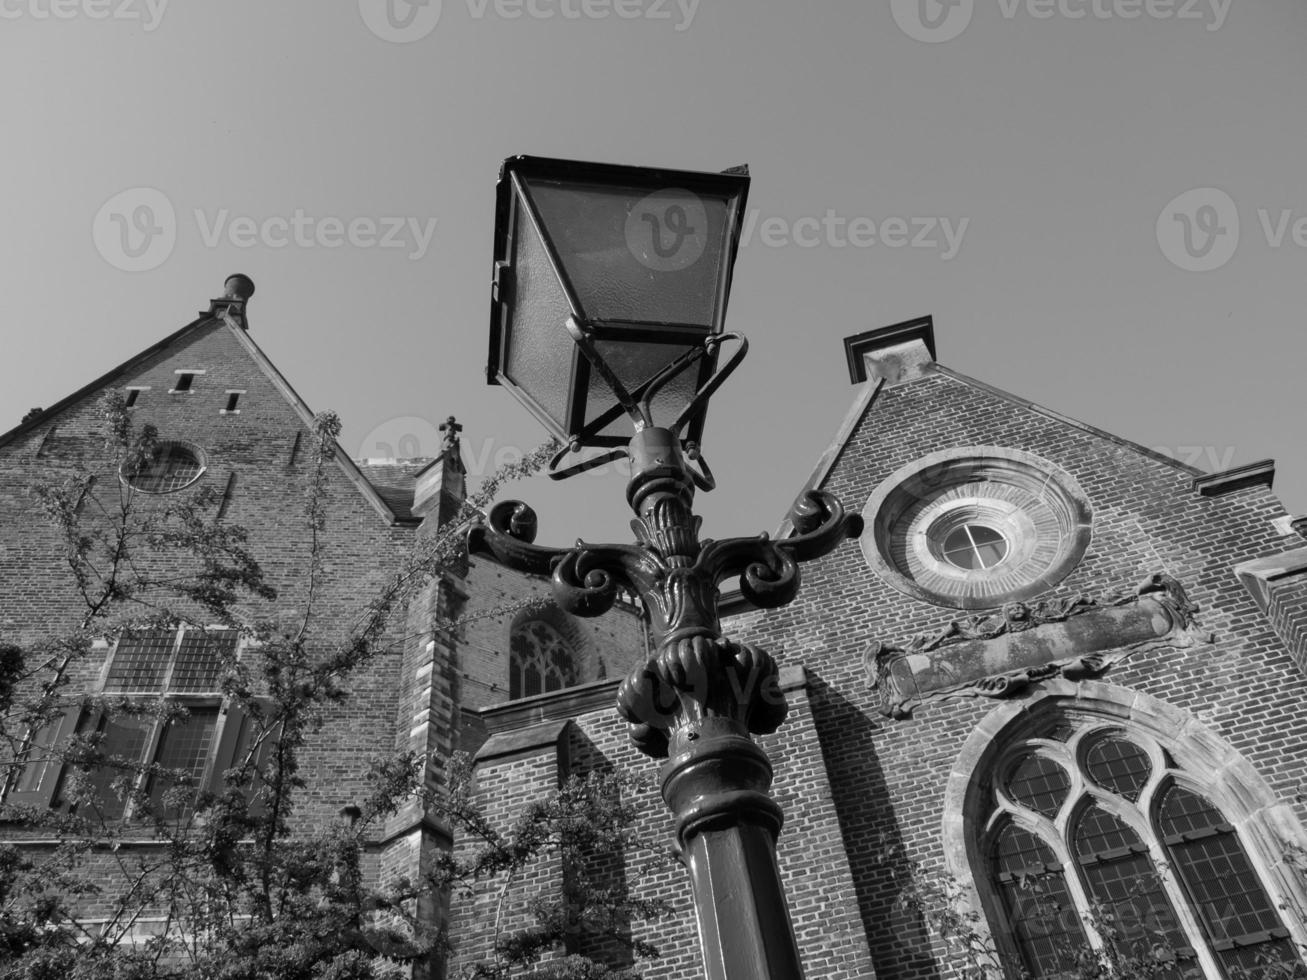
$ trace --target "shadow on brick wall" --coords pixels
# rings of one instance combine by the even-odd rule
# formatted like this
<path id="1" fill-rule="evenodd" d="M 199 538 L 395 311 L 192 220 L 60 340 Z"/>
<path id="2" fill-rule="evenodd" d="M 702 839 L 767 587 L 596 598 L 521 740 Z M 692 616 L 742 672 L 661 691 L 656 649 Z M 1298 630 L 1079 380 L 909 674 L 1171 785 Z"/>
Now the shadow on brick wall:
<path id="1" fill-rule="evenodd" d="M 860 911 L 878 980 L 939 978 L 938 965 L 929 953 L 933 939 L 920 913 L 900 906 L 902 886 L 911 878 L 901 830 L 889 796 L 886 780 L 876 749 L 877 723 L 819 676 L 809 672 L 809 687 L 814 721 L 827 770 Z"/>
<path id="2" fill-rule="evenodd" d="M 578 922 L 567 944 L 567 952 L 587 956 L 612 970 L 618 971 L 634 967 L 635 959 L 632 949 L 632 928 L 628 919 L 621 918 L 606 925 L 606 931 L 593 928 L 584 922 Z M 615 898 L 628 896 L 631 888 L 626 855 L 621 849 L 595 847 L 586 850 L 578 867 L 565 872 L 574 879 L 565 883 L 565 892 L 578 886 L 594 892 L 606 892 Z M 592 772 L 612 775 L 616 772 L 614 765 L 577 725 L 569 727 L 568 748 L 570 759 L 570 774 L 579 776 Z"/>

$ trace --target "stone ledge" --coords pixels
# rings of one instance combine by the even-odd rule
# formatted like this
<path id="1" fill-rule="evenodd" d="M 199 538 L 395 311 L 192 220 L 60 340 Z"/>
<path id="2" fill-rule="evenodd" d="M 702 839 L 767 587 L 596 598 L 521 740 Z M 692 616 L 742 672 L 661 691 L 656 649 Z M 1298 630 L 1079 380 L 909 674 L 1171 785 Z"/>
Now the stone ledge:
<path id="1" fill-rule="evenodd" d="M 604 708 L 615 710 L 617 689 L 620 681 L 616 679 L 607 679 L 486 707 L 475 710 L 490 735 L 517 730 L 546 721 L 571 719 Z"/>
<path id="2" fill-rule="evenodd" d="M 1307 574 L 1307 546 L 1278 554 L 1245 562 L 1234 566 L 1233 571 L 1254 599 L 1263 613 L 1267 613 L 1274 583 L 1282 579 Z"/>
<path id="3" fill-rule="evenodd" d="M 1193 479 L 1192 487 L 1205 497 L 1218 497 L 1256 486 L 1272 487 L 1275 474 L 1275 460 L 1267 459 L 1217 473 L 1198 476 Z"/>
<path id="4" fill-rule="evenodd" d="M 564 734 L 571 723 L 571 719 L 551 721 L 512 731 L 502 731 L 491 736 L 476 753 L 475 762 L 479 764 L 494 759 L 530 754 L 546 749 L 557 749 Z"/>

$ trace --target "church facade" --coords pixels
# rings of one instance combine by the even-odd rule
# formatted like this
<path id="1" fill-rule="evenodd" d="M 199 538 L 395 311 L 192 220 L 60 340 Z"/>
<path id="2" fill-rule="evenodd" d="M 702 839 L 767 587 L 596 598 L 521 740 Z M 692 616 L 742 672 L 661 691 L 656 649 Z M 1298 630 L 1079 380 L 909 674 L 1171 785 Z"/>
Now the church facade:
<path id="1" fill-rule="evenodd" d="M 863 517 L 862 536 L 806 566 L 799 598 L 779 610 L 753 610 L 738 596 L 723 599 L 727 636 L 764 647 L 779 661 L 789 717 L 775 734 L 762 736 L 786 822 L 777 844 L 781 871 L 807 977 L 958 977 L 977 964 L 1018 977 L 1074 975 L 1077 951 L 1114 947 L 1136 957 L 1164 948 L 1172 975 L 1218 978 L 1306 973 L 1307 910 L 1307 541 L 1272 492 L 1270 462 L 1209 475 L 953 371 L 937 361 L 933 324 L 926 318 L 847 338 L 852 407 L 804 487 L 830 491 Z M 331 446 L 321 575 L 307 576 L 303 508 L 314 416 L 252 339 L 246 312 L 253 284 L 238 276 L 204 315 L 0 438 L 0 640 L 32 650 L 86 621 L 85 594 L 69 579 L 63 543 L 26 490 L 79 468 L 117 486 L 98 433 L 104 393 L 121 393 L 134 421 L 157 426 L 162 446 L 136 487 L 166 501 L 208 486 L 223 521 L 244 527 L 288 623 L 316 604 L 324 638 L 347 633 L 358 598 L 384 585 L 399 556 L 450 521 L 467 495 L 454 420 L 437 459 L 359 464 Z M 636 603 L 584 621 L 550 605 L 548 584 L 475 557 L 426 585 L 392 626 L 386 645 L 304 746 L 303 826 L 327 825 L 364 795 L 370 759 L 405 749 L 439 760 L 461 750 L 473 755 L 477 797 L 494 818 L 510 823 L 521 805 L 583 771 L 653 771 L 613 709 L 618 681 L 648 656 L 650 639 Z M 94 729 L 124 754 L 190 771 L 197 786 L 212 785 L 242 747 L 245 729 L 213 665 L 228 634 L 180 628 L 126 633 L 75 663 L 62 683 L 68 706 L 56 725 L 17 740 L 25 764 L 7 768 L 0 837 L 35 854 L 50 846 L 15 817 L 24 807 L 58 808 L 65 768 L 50 747 Z M 658 946 L 661 958 L 639 964 L 643 976 L 683 980 L 703 975 L 684 871 L 632 860 L 612 870 L 633 890 L 671 903 L 672 915 L 630 926 L 630 938 Z M 455 945 L 448 976 L 476 960 L 529 899 L 561 892 L 562 883 L 543 874 L 427 912 L 448 917 Z M 425 813 L 409 807 L 390 817 L 369 842 L 367 874 L 379 880 L 416 875 L 459 840 Z M 189 708 L 186 724 L 123 722 L 87 710 L 77 693 L 174 698 Z M 642 834 L 670 841 L 670 819 L 651 785 L 638 802 Z M 579 934 L 574 949 L 629 966 L 634 961 Z M 104 784 L 108 818 L 127 821 L 131 804 Z"/>

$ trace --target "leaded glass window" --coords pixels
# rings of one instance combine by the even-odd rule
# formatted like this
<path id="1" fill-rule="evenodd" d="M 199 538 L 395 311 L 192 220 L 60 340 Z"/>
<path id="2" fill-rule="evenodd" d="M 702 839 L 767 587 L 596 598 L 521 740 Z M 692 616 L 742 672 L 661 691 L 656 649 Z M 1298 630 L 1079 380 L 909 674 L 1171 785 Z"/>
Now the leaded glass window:
<path id="1" fill-rule="evenodd" d="M 577 683 L 575 657 L 571 645 L 553 626 L 541 619 L 531 619 L 514 626 L 510 641 L 510 697 L 515 699 L 563 689 Z"/>
<path id="2" fill-rule="evenodd" d="M 164 701 L 170 710 L 160 717 L 154 712 L 136 714 L 95 709 L 75 712 L 75 749 L 65 765 L 54 767 L 59 778 L 45 795 L 45 803 L 77 809 L 90 807 L 107 819 L 129 816 L 131 792 L 140 789 L 153 816 L 178 817 L 188 810 L 208 768 L 230 763 L 236 747 L 229 731 L 222 760 L 216 760 L 224 719 L 239 726 L 239 712 L 225 706 L 220 682 L 225 667 L 237 656 L 238 631 L 171 628 L 124 633 L 113 649 L 104 676 L 104 693 Z M 17 793 L 36 794 L 40 780 L 24 771 L 13 787 Z M 44 731 L 33 742 L 48 756 Z"/>
<path id="3" fill-rule="evenodd" d="M 1074 904 L 1067 890 L 1063 869 L 1051 849 L 1032 833 L 1008 820 L 996 836 L 993 857 L 997 885 L 1027 967 L 1033 976 L 1054 976 L 1072 970 L 1075 965 L 1075 951 L 1083 946 L 1085 939 Z"/>
<path id="4" fill-rule="evenodd" d="M 1176 873 L 1194 907 L 1206 936 L 1219 956 L 1228 976 L 1274 976 L 1273 964 L 1297 964 L 1302 969 L 1281 919 L 1246 855 L 1234 829 L 1209 800 L 1176 784 L 1167 789 L 1158 807 L 1157 824 Z"/>
<path id="5" fill-rule="evenodd" d="M 1307 974 L 1273 899 L 1253 867 L 1234 828 L 1209 799 L 1191 787 L 1204 774 L 1184 772 L 1153 737 L 1069 716 L 1006 748 L 994 772 L 985 806 L 987 874 L 1014 958 L 1009 972 L 1034 978 L 1065 977 L 1105 968 L 1117 974 L 1174 980 L 1209 977 L 1236 980 L 1282 980 Z"/>

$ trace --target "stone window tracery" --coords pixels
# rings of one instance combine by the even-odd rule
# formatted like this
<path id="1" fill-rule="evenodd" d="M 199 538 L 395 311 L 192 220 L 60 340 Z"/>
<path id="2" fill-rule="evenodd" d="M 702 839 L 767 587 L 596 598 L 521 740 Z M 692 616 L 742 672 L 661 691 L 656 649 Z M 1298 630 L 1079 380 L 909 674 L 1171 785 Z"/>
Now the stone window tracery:
<path id="1" fill-rule="evenodd" d="M 516 699 L 563 689 L 577 684 L 577 670 L 575 653 L 571 645 L 553 626 L 541 619 L 530 619 L 513 627 L 510 642 L 510 698 Z"/>
<path id="2" fill-rule="evenodd" d="M 1025 972 L 1035 979 L 1076 973 L 1078 957 L 1113 944 L 1121 955 L 1149 965 L 1149 975 L 1165 978 L 1212 977 L 1236 980 L 1307 975 L 1300 957 L 1268 891 L 1234 827 L 1195 781 L 1205 774 L 1182 771 L 1156 738 L 1105 719 L 1061 716 L 1002 749 L 982 791 L 980 856 L 996 910 Z"/>

